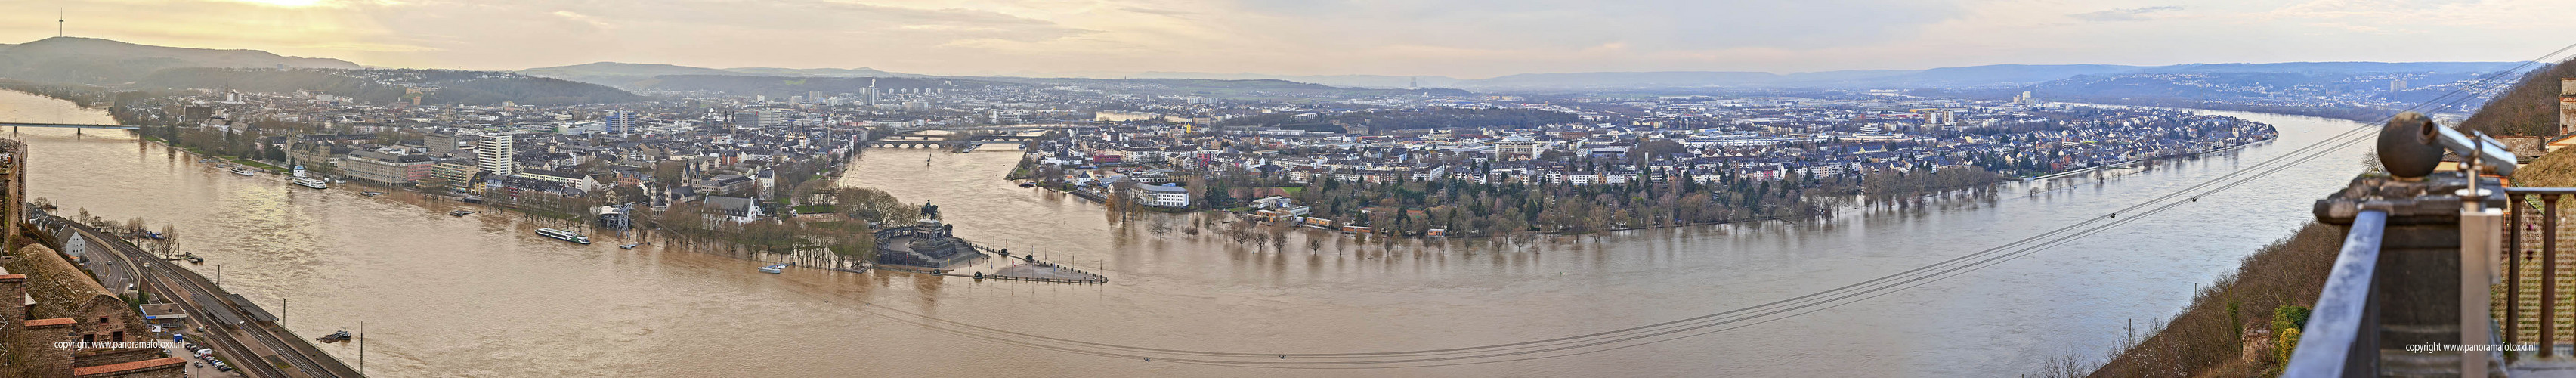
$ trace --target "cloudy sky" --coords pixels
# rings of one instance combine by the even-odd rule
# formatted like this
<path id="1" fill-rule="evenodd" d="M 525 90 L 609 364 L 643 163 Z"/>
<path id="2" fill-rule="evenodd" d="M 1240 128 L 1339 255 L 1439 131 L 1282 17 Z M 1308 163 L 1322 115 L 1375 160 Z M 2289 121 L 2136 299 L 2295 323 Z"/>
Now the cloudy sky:
<path id="1" fill-rule="evenodd" d="M 57 9 L 67 12 L 69 35 L 188 47 L 261 49 L 287 55 L 333 57 L 373 66 L 484 69 L 514 69 L 609 61 L 719 67 L 861 67 L 929 74 L 1042 74 L 1168 71 L 1321 74 L 1441 75 L 1472 78 L 1534 72 L 1717 70 L 1791 72 L 1855 69 L 1907 69 L 1988 64 L 2151 64 L 2309 61 L 2512 61 L 2532 58 L 2574 41 L 2562 36 L 2576 0 L 1789 0 L 1767 1 L 1685 0 L 1616 1 L 1442 0 L 547 0 L 493 1 L 413 0 L 15 0 L 0 3 L 0 44 L 53 37 Z"/>

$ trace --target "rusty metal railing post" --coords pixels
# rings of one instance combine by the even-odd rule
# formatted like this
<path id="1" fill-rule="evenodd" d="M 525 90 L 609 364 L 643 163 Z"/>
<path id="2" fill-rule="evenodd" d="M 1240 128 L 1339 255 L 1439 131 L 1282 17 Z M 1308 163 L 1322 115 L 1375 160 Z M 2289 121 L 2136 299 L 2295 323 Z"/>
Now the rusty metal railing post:
<path id="1" fill-rule="evenodd" d="M 2505 314 L 2505 337 L 2513 343 L 2519 343 L 2518 323 L 2519 313 L 2519 300 L 2522 261 L 2526 258 L 2521 248 L 2520 232 L 2523 225 L 2521 218 L 2526 214 L 2523 209 L 2526 204 L 2520 195 L 2507 194 L 2507 217 L 2506 221 L 2507 235 L 2505 258 L 2507 262 L 2507 286 Z"/>
<path id="2" fill-rule="evenodd" d="M 2543 195 L 2542 228 L 2542 256 L 2539 262 L 2542 269 L 2542 275 L 2540 305 L 2540 338 L 2538 344 L 2541 357 L 2548 357 L 2554 355 L 2556 328 L 2555 322 L 2556 284 L 2555 280 L 2557 264 L 2555 254 L 2558 209 L 2556 205 L 2560 196 L 2556 194 Z"/>

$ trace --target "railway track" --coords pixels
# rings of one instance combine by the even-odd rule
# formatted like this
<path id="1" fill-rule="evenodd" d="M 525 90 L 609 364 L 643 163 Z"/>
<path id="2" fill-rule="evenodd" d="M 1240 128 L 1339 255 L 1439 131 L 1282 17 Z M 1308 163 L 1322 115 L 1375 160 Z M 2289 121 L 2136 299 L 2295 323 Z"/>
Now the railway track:
<path id="1" fill-rule="evenodd" d="M 255 304 L 235 303 L 228 294 L 202 276 L 167 263 L 121 239 L 106 237 L 95 229 L 75 224 L 77 231 L 103 241 L 124 268 L 137 270 L 138 276 L 161 296 L 183 304 L 192 313 L 191 322 L 216 345 L 239 360 L 246 357 L 259 359 L 255 364 L 248 361 L 231 361 L 235 367 L 256 376 L 307 378 L 312 377 L 359 377 L 358 373 L 278 325 L 261 320 L 243 307 L 255 308 Z M 239 338 L 247 338 L 256 345 L 243 343 Z"/>

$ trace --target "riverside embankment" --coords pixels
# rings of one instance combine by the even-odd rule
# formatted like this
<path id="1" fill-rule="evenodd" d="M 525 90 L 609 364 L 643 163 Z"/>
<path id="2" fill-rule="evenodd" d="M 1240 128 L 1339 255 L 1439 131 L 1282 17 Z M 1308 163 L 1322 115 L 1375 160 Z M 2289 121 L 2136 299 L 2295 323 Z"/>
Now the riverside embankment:
<path id="1" fill-rule="evenodd" d="M 907 201 L 933 201 L 966 238 L 1115 277 L 1104 286 L 975 281 L 967 278 L 797 270 L 776 276 L 752 271 L 759 263 L 702 254 L 572 245 L 529 234 L 538 225 L 513 217 L 448 217 L 449 204 L 393 194 L 368 198 L 349 191 L 317 191 L 216 171 L 129 134 L 27 129 L 14 136 L 30 144 L 31 192 L 113 219 L 140 217 L 179 227 L 191 250 L 224 265 L 225 287 L 260 301 L 289 300 L 288 328 L 316 334 L 368 323 L 370 372 L 383 376 L 799 376 L 965 374 L 1138 376 L 1637 375 L 1971 376 L 2034 371 L 2050 354 L 2115 345 L 2121 324 L 2168 316 L 2191 299 L 2194 287 L 2235 269 L 2239 258 L 2296 228 L 2313 198 L 2343 183 L 2351 169 L 2294 170 L 2055 249 L 1886 297 L 1707 336 L 1581 356 L 1522 362 L 1402 370 L 1320 371 L 1225 368 L 1093 357 L 975 340 L 879 318 L 862 310 L 880 306 L 1039 335 L 1166 348 L 1314 352 L 1424 349 L 1562 337 L 1696 316 L 1814 292 L 1955 257 L 2167 193 L 2352 127 L 2351 121 L 2224 112 L 2281 127 L 2282 141 L 2208 157 L 2156 163 L 2156 169 L 2104 181 L 2075 180 L 2035 194 L 2015 189 L 1990 201 L 1849 213 L 1812 224 L 1757 223 L 1617 232 L 1597 236 L 1537 238 L 1523 245 L 1408 240 L 1393 246 L 1289 233 L 1287 248 L 1255 247 L 1222 238 L 1112 226 L 1097 205 L 1000 180 L 1019 158 L 1014 152 L 918 155 L 878 154 L 855 162 L 843 183 L 884 189 Z M 60 101 L 0 91 L 0 120 L 103 120 L 96 112 L 59 115 Z M 2359 159 L 2355 150 L 2311 164 L 2347 165 Z M 323 348 L 347 361 L 355 356 L 334 344 Z"/>

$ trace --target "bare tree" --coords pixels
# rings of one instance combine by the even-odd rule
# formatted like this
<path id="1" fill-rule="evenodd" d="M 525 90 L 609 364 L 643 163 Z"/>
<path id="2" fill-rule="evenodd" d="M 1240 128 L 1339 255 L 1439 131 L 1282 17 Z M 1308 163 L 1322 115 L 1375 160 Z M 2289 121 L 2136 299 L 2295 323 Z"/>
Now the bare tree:
<path id="1" fill-rule="evenodd" d="M 1166 236 L 1175 229 L 1173 222 L 1168 216 L 1155 217 L 1153 221 L 1148 224 L 1147 229 L 1149 232 L 1158 237 Z"/>

